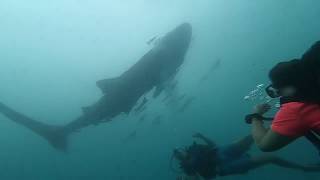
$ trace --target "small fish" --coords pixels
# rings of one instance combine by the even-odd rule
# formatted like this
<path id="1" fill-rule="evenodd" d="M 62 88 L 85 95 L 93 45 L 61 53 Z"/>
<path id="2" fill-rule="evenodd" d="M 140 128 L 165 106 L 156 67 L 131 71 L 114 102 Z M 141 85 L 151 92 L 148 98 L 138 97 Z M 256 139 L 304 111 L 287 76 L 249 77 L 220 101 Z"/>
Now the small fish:
<path id="1" fill-rule="evenodd" d="M 165 102 L 171 99 L 174 97 L 175 97 L 176 93 L 175 88 L 176 90 L 177 85 L 177 81 L 176 81 L 172 83 L 168 85 L 168 86 L 165 90 L 166 95 L 163 99 L 162 102 Z M 175 99 L 177 98 L 174 98 Z"/>
<path id="2" fill-rule="evenodd" d="M 160 125 L 162 121 L 163 117 L 162 115 L 157 115 L 159 116 L 156 116 L 152 122 L 152 125 Z"/>
<path id="3" fill-rule="evenodd" d="M 221 59 L 219 59 L 215 61 L 212 65 L 210 69 L 211 72 L 214 71 L 221 66 Z"/>
<path id="4" fill-rule="evenodd" d="M 133 132 L 129 134 L 126 138 L 123 139 L 123 142 L 126 143 L 136 138 L 137 134 L 137 133 L 138 132 L 134 131 Z"/>
<path id="5" fill-rule="evenodd" d="M 143 112 L 141 111 L 145 110 L 146 106 L 145 105 L 147 104 L 148 100 L 145 96 L 143 100 L 139 105 L 139 106 L 134 109 L 135 112 Z"/>
<path id="6" fill-rule="evenodd" d="M 202 82 L 208 80 L 211 75 L 215 70 L 221 66 L 221 61 L 219 58 L 217 61 L 213 62 L 213 63 L 207 73 L 203 75 L 201 79 L 200 78 L 200 82 Z"/>
<path id="7" fill-rule="evenodd" d="M 151 44 L 155 42 L 155 41 L 158 37 L 159 36 L 155 36 L 148 41 L 147 42 L 148 45 L 153 45 Z"/>
<path id="8" fill-rule="evenodd" d="M 184 112 L 194 101 L 196 98 L 195 97 L 191 97 L 187 99 L 184 103 L 179 109 L 178 111 L 180 112 Z"/>
<path id="9" fill-rule="evenodd" d="M 138 121 L 138 123 L 143 123 L 145 121 L 146 117 L 146 115 L 144 115 L 140 117 Z"/>

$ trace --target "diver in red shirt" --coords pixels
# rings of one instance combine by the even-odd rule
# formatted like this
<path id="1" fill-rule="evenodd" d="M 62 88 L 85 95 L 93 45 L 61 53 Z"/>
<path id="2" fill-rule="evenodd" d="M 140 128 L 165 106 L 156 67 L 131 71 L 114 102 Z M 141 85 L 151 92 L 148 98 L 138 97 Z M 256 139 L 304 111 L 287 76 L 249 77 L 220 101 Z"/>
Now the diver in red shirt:
<path id="1" fill-rule="evenodd" d="M 270 97 L 275 98 L 279 97 L 281 106 L 274 119 L 271 126 L 271 129 L 267 129 L 264 125 L 263 120 L 266 119 L 262 116 L 271 108 L 268 104 L 264 104 L 256 106 L 253 114 L 248 115 L 246 118 L 247 123 L 252 124 L 252 134 L 257 145 L 262 151 L 270 152 L 275 151 L 284 147 L 299 138 L 305 136 L 320 150 L 320 140 L 318 139 L 320 132 L 320 41 L 312 45 L 311 49 L 306 52 L 301 59 L 296 59 L 278 64 L 271 70 L 269 74 L 272 84 L 266 88 L 266 91 Z"/>

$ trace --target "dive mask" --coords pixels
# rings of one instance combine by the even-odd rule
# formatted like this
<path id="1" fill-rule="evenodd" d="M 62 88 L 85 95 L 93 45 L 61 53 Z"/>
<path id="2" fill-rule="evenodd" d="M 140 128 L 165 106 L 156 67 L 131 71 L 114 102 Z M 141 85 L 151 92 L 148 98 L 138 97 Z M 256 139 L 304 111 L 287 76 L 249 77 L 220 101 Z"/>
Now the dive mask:
<path id="1" fill-rule="evenodd" d="M 278 98 L 282 96 L 279 94 L 279 89 L 276 89 L 272 84 L 268 86 L 267 86 L 265 90 L 269 97 L 274 98 Z"/>

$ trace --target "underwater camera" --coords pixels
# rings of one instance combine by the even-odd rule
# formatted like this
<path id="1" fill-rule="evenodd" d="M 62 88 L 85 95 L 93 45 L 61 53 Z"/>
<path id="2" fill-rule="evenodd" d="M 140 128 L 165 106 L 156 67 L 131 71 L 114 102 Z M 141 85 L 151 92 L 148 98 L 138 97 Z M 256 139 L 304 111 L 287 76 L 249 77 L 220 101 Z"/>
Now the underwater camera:
<path id="1" fill-rule="evenodd" d="M 270 94 L 272 90 L 272 86 L 267 86 L 266 88 L 264 84 L 257 84 L 254 89 L 249 92 L 244 98 L 245 101 L 250 101 L 256 103 L 254 104 L 258 104 L 265 103 L 272 104 L 273 107 L 279 108 L 280 106 L 280 102 L 276 102 L 274 96 L 269 96 L 272 94 Z"/>
<path id="2" fill-rule="evenodd" d="M 278 102 L 274 101 L 276 96 L 276 92 L 273 91 L 272 86 L 267 86 L 266 88 L 264 84 L 257 84 L 254 89 L 247 94 L 244 98 L 245 101 L 250 101 L 255 103 L 256 104 L 260 104 L 264 103 L 271 104 L 272 107 L 280 108 L 280 102 Z M 246 115 L 245 120 L 247 124 L 251 124 L 253 119 L 257 119 L 265 121 L 271 121 L 275 118 L 269 117 L 265 117 L 259 114 L 248 114 L 250 115 Z"/>

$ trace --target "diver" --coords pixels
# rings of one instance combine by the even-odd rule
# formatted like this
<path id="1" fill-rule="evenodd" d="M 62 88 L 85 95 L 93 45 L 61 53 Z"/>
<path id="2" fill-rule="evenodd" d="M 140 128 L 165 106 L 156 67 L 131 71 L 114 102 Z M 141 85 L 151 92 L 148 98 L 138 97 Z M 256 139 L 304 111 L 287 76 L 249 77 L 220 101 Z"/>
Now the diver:
<path id="1" fill-rule="evenodd" d="M 320 133 L 320 41 L 318 41 L 303 55 L 301 59 L 296 59 L 289 61 L 280 63 L 271 69 L 269 76 L 272 84 L 266 88 L 267 94 L 272 98 L 280 98 L 280 108 L 272 122 L 271 128 L 267 129 L 264 125 L 263 120 L 266 119 L 262 116 L 270 110 L 270 105 L 266 104 L 257 105 L 254 110 L 253 114 L 247 115 L 246 119 L 247 123 L 252 124 L 252 135 L 258 147 L 263 151 L 275 151 L 284 147 L 301 137 L 305 137 L 320 151 L 320 141 L 319 137 Z"/>
<path id="2" fill-rule="evenodd" d="M 173 158 L 177 160 L 184 175 L 177 177 L 177 180 L 198 180 L 203 179 L 208 180 L 216 178 L 218 176 L 225 176 L 246 174 L 251 170 L 267 165 L 274 165 L 286 168 L 304 171 L 307 172 L 320 172 L 320 167 L 303 165 L 285 160 L 276 156 L 264 154 L 255 156 L 250 156 L 248 152 L 254 142 L 252 136 L 247 136 L 236 142 L 226 146 L 217 146 L 212 140 L 199 133 L 192 136 L 205 142 L 201 144 L 194 142 L 191 146 L 181 149 L 175 149 L 173 153 Z"/>

